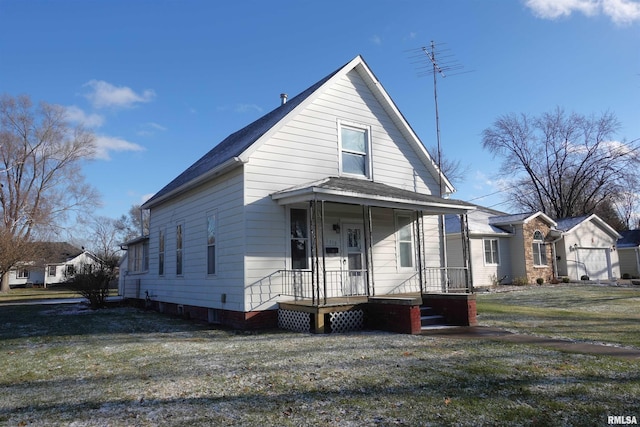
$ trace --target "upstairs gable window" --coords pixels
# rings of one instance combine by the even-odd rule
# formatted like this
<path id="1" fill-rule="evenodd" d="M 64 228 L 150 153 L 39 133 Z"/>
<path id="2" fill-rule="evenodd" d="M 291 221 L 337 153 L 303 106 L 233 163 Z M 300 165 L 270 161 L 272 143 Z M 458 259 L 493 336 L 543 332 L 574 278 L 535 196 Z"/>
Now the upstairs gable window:
<path id="1" fill-rule="evenodd" d="M 340 134 L 340 171 L 344 174 L 371 178 L 370 132 L 368 127 L 349 124 L 341 122 L 339 124 Z"/>

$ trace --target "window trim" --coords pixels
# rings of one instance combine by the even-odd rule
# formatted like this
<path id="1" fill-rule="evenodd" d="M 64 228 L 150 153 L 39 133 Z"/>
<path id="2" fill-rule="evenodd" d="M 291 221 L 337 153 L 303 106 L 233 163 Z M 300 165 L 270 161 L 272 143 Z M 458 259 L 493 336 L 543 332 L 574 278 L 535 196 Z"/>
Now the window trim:
<path id="1" fill-rule="evenodd" d="M 372 147 L 371 126 L 366 125 L 339 119 L 338 122 L 338 149 L 339 171 L 340 176 L 356 177 L 362 179 L 373 180 L 372 164 Z M 343 153 L 362 155 L 363 153 L 343 148 L 342 139 L 342 128 L 363 132 L 365 136 L 365 144 L 366 152 L 364 153 L 365 161 L 365 171 L 364 175 L 346 172 L 343 171 Z"/>
<path id="2" fill-rule="evenodd" d="M 416 253 L 415 218 L 412 212 L 400 211 L 396 211 L 394 214 L 396 246 L 396 263 L 398 271 L 417 271 Z M 410 241 L 406 240 L 401 240 L 400 233 L 400 225 L 399 218 L 403 218 L 402 217 L 410 219 L 408 224 L 411 236 Z M 411 266 L 402 266 L 402 257 L 401 244 L 403 243 L 410 243 L 411 247 Z"/>
<path id="3" fill-rule="evenodd" d="M 500 265 L 500 247 L 498 238 L 482 238 L 483 246 L 483 260 L 485 266 L 496 266 Z M 486 243 L 495 242 L 495 257 L 493 254 L 493 249 L 494 248 L 490 247 L 490 252 L 492 256 L 492 262 L 487 261 L 487 252 Z"/>

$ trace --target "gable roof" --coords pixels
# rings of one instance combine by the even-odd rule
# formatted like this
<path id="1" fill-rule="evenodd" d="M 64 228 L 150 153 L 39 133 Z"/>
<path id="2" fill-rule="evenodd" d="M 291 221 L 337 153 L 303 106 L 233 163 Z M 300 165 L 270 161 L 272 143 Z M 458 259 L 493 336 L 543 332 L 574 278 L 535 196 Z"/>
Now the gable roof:
<path id="1" fill-rule="evenodd" d="M 620 231 L 621 238 L 617 242 L 616 246 L 619 248 L 635 248 L 640 246 L 640 229 L 633 230 Z"/>
<path id="2" fill-rule="evenodd" d="M 142 205 L 142 208 L 147 209 L 183 191 L 240 165 L 247 161 L 252 148 L 270 135 L 286 122 L 287 117 L 293 116 L 292 112 L 301 108 L 311 102 L 334 80 L 357 68 L 363 76 L 367 85 L 419 155 L 435 177 L 442 176 L 442 184 L 446 192 L 454 192 L 454 188 L 438 167 L 406 120 L 361 56 L 357 57 L 328 75 L 296 96 L 237 132 L 231 134 L 173 180 Z"/>
<path id="3" fill-rule="evenodd" d="M 557 221 L 557 229 L 563 232 L 564 234 L 573 232 L 576 229 L 582 224 L 590 221 L 595 223 L 605 230 L 609 234 L 615 237 L 620 238 L 621 236 L 618 232 L 598 216 L 595 214 L 588 215 L 561 219 Z"/>
<path id="4" fill-rule="evenodd" d="M 556 226 L 556 222 L 551 218 L 542 212 L 538 211 L 538 212 L 523 213 L 517 214 L 512 214 L 496 216 L 489 218 L 489 224 L 499 226 L 519 224 L 525 224 L 537 218 L 539 218 L 548 224 L 552 226 Z"/>

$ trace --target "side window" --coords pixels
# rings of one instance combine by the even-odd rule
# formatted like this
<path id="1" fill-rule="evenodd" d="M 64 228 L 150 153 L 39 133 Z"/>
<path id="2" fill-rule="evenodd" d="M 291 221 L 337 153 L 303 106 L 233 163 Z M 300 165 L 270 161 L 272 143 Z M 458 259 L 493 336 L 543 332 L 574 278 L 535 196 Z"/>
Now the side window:
<path id="1" fill-rule="evenodd" d="M 534 266 L 547 266 L 546 251 L 546 245 L 544 242 L 544 237 L 542 233 L 538 230 L 536 230 L 533 235 L 533 240 L 532 247 Z"/>
<path id="2" fill-rule="evenodd" d="M 212 275 L 216 273 L 216 241 L 217 227 L 216 214 L 212 213 L 207 216 L 207 274 Z"/>
<path id="3" fill-rule="evenodd" d="M 396 217 L 397 237 L 398 259 L 398 266 L 401 268 L 414 268 L 414 253 L 413 220 L 412 216 L 408 214 L 397 214 Z"/>
<path id="4" fill-rule="evenodd" d="M 158 273 L 161 277 L 162 276 L 164 275 L 165 253 L 165 235 L 164 230 L 161 229 L 159 232 L 159 257 L 158 262 L 159 260 L 158 269 Z"/>
<path id="5" fill-rule="evenodd" d="M 183 273 L 183 225 L 179 223 L 176 227 L 176 275 L 181 276 Z"/>
<path id="6" fill-rule="evenodd" d="M 371 178 L 371 152 L 370 131 L 368 127 L 355 125 L 339 122 L 340 167 L 340 172 L 344 174 Z"/>
<path id="7" fill-rule="evenodd" d="M 484 253 L 485 265 L 499 265 L 498 239 L 483 239 Z"/>
<path id="8" fill-rule="evenodd" d="M 308 269 L 308 238 L 307 211 L 304 209 L 290 209 L 290 238 L 291 260 L 291 269 Z"/>

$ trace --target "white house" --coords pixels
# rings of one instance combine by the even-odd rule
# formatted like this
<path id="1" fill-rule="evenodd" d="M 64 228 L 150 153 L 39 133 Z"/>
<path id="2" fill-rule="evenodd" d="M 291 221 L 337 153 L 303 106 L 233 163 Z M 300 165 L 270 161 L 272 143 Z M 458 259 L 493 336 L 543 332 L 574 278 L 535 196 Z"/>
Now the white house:
<path id="1" fill-rule="evenodd" d="M 67 282 L 73 274 L 88 265 L 92 265 L 99 261 L 97 257 L 88 251 L 75 247 L 67 242 L 34 242 L 34 259 L 32 260 L 23 262 L 9 272 L 9 283 L 10 287 L 41 286 L 46 287 L 48 286 Z"/>
<path id="2" fill-rule="evenodd" d="M 585 276 L 592 280 L 614 280 L 620 277 L 620 267 L 616 243 L 622 236 L 604 221 L 596 215 L 591 215 L 557 220 L 557 229 L 562 238 L 555 244 L 558 270 L 558 276 L 566 276 L 573 280 L 578 280 Z"/>
<path id="3" fill-rule="evenodd" d="M 619 258 L 621 277 L 624 278 L 631 278 L 636 279 L 640 278 L 640 230 L 638 229 L 619 232 L 623 236 L 619 239 L 616 246 Z"/>
<path id="4" fill-rule="evenodd" d="M 616 247 L 616 242 L 620 235 L 597 215 L 593 215 L 555 220 L 541 212 L 508 214 L 479 206 L 475 211 L 468 214 L 469 256 L 474 287 L 487 287 L 497 284 L 524 283 L 533 284 L 540 278 L 547 283 L 562 276 L 574 280 L 581 280 L 585 275 L 591 280 L 613 280 L 620 277 L 620 269 Z M 461 246 L 457 243 L 460 239 L 460 227 L 457 218 L 448 215 L 446 228 L 448 261 L 450 266 L 462 265 Z"/>
<path id="5" fill-rule="evenodd" d="M 550 231 L 557 224 L 551 218 L 541 212 L 514 214 L 508 214 L 483 207 L 479 207 L 468 215 L 470 261 L 474 287 L 487 287 L 500 283 L 535 283 L 539 277 L 548 283 L 553 277 L 552 249 L 549 240 Z M 456 266 L 463 264 L 459 241 L 461 237 L 458 218 L 447 216 L 447 252 L 449 256 L 449 265 Z"/>
<path id="6" fill-rule="evenodd" d="M 242 129 L 230 135 L 147 201 L 142 207 L 150 210 L 150 235 L 125 244 L 129 253 L 128 271 L 123 277 L 123 296 L 140 300 L 161 310 L 241 327 L 273 326 L 278 322 L 311 321 L 320 332 L 330 311 L 353 311 L 353 304 L 388 295 L 412 292 L 467 293 L 471 290 L 464 267 L 444 272 L 438 228 L 439 215 L 447 213 L 463 215 L 474 207 L 468 203 L 439 197 L 439 182 L 445 194 L 454 190 L 364 60 L 359 56 L 288 101 L 285 95 L 280 106 Z"/>

